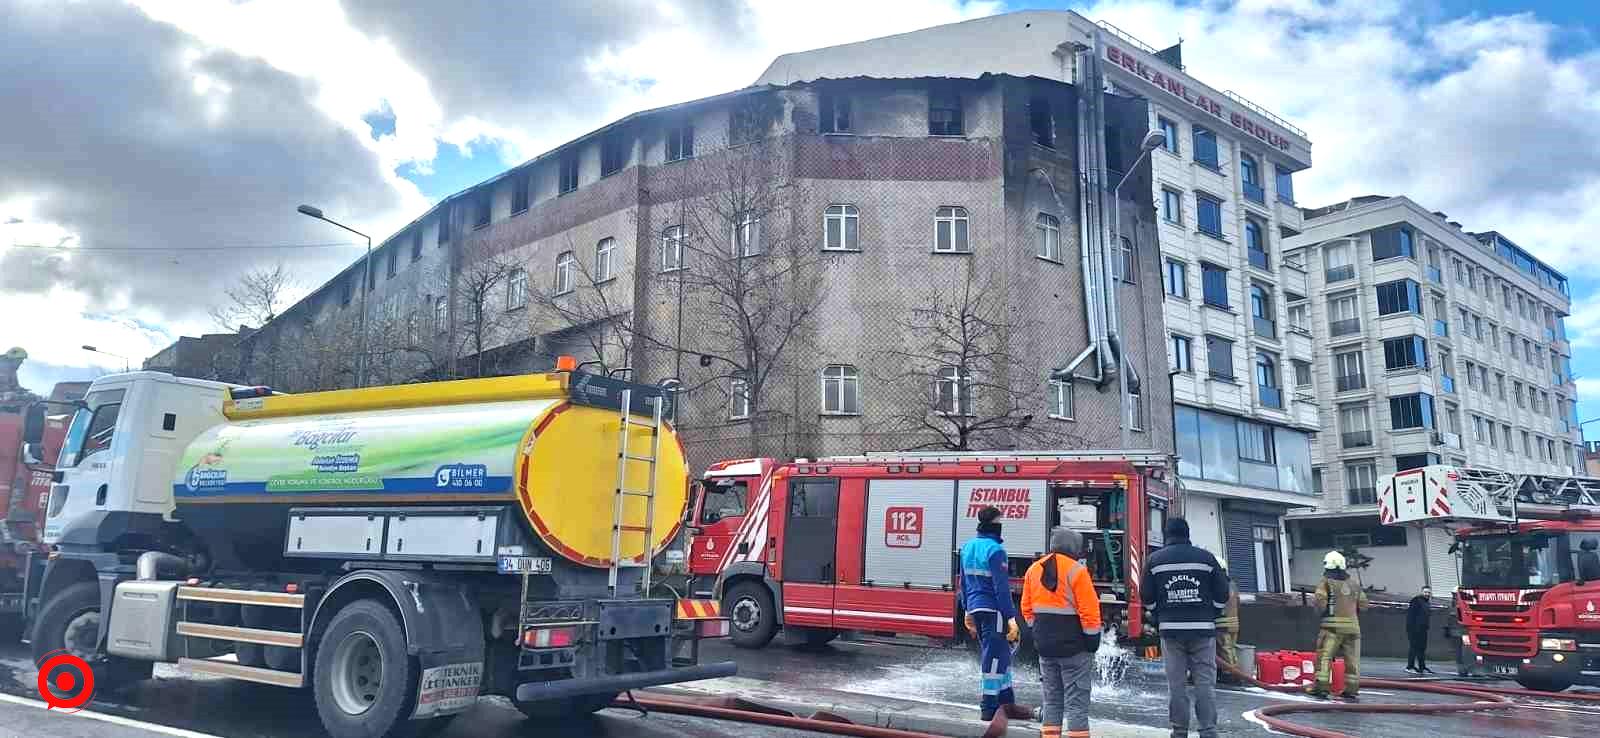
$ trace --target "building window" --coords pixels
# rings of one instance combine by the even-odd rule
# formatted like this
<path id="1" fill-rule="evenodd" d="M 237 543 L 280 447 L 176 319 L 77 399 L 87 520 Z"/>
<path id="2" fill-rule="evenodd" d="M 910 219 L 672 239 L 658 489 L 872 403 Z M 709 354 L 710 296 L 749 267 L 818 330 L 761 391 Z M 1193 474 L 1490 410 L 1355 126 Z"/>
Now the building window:
<path id="1" fill-rule="evenodd" d="M 661 263 L 663 272 L 673 271 L 682 269 L 684 264 L 684 231 L 682 225 L 673 225 L 664 229 L 662 233 Z"/>
<path id="2" fill-rule="evenodd" d="M 526 306 L 528 293 L 528 274 L 522 267 L 511 268 L 506 277 L 506 295 L 505 302 L 507 310 L 515 310 Z"/>
<path id="3" fill-rule="evenodd" d="M 1372 231 L 1371 236 L 1373 261 L 1380 261 L 1395 258 L 1406 258 L 1415 259 L 1415 254 L 1412 231 L 1409 227 L 1400 226 Z"/>
<path id="4" fill-rule="evenodd" d="M 1291 205 L 1295 203 L 1292 172 L 1278 165 L 1274 165 L 1276 197 L 1281 202 Z"/>
<path id="5" fill-rule="evenodd" d="M 939 370 L 935 388 L 935 412 L 944 415 L 963 415 L 969 413 L 971 408 L 971 376 L 962 377 L 956 366 L 948 366 Z"/>
<path id="6" fill-rule="evenodd" d="M 519 172 L 514 175 L 513 182 L 513 189 L 511 201 L 511 211 L 513 215 L 524 212 L 529 208 L 530 192 L 530 178 L 526 172 Z"/>
<path id="7" fill-rule="evenodd" d="M 1264 406 L 1279 409 L 1283 408 L 1282 392 L 1279 385 L 1277 362 L 1275 356 L 1267 352 L 1258 352 L 1255 367 L 1256 381 L 1260 403 Z"/>
<path id="8" fill-rule="evenodd" d="M 848 133 L 852 132 L 851 109 L 851 102 L 849 96 L 831 91 L 824 91 L 820 98 L 819 105 L 819 132 L 832 134 L 843 133 Z"/>
<path id="9" fill-rule="evenodd" d="M 474 205 L 474 210 L 473 227 L 476 229 L 485 227 L 490 224 L 492 215 L 492 205 L 490 193 L 483 191 L 475 198 Z"/>
<path id="10" fill-rule="evenodd" d="M 747 210 L 735 214 L 735 220 L 733 232 L 733 252 L 736 257 L 746 257 L 760 255 L 762 252 L 760 218 L 755 211 Z"/>
<path id="11" fill-rule="evenodd" d="M 1128 420 L 1130 429 L 1134 431 L 1143 431 L 1144 405 L 1140 387 L 1136 384 L 1130 384 L 1128 398 L 1129 406 L 1128 411 L 1130 416 Z"/>
<path id="12" fill-rule="evenodd" d="M 1059 220 L 1052 215 L 1041 213 L 1036 216 L 1036 253 L 1038 257 L 1057 262 L 1061 261 L 1059 242 L 1060 231 Z"/>
<path id="13" fill-rule="evenodd" d="M 579 173 L 579 158 L 577 152 L 571 151 L 562 154 L 559 165 L 559 173 L 558 194 L 564 194 L 575 191 L 578 187 Z"/>
<path id="14" fill-rule="evenodd" d="M 420 260 L 422 256 L 422 237 L 420 226 L 412 235 L 411 261 L 415 262 Z"/>
<path id="15" fill-rule="evenodd" d="M 1417 336 L 1405 336 L 1383 340 L 1386 370 L 1391 371 L 1405 369 L 1426 368 L 1428 364 L 1425 339 Z"/>
<path id="16" fill-rule="evenodd" d="M 1168 295 L 1183 299 L 1188 299 L 1186 275 L 1186 266 L 1184 262 L 1172 259 L 1167 259 L 1164 280 L 1165 282 L 1165 290 Z"/>
<path id="17" fill-rule="evenodd" d="M 1308 336 L 1310 335 L 1310 316 L 1309 303 L 1299 296 L 1286 294 L 1286 302 L 1291 302 L 1287 309 L 1290 331 L 1302 333 Z M 1301 300 L 1301 302 L 1293 303 L 1295 299 Z"/>
<path id="18" fill-rule="evenodd" d="M 1484 421 L 1481 416 L 1473 415 L 1472 420 L 1474 436 L 1474 440 L 1480 444 L 1485 442 L 1484 431 Z"/>
<path id="19" fill-rule="evenodd" d="M 859 251 L 859 211 L 855 205 L 841 204 L 828 206 L 825 210 L 825 240 L 824 249 L 834 251 Z"/>
<path id="20" fill-rule="evenodd" d="M 1406 312 L 1420 315 L 1422 313 L 1420 287 L 1418 283 L 1408 278 L 1375 286 L 1379 315 L 1388 315 Z"/>
<path id="21" fill-rule="evenodd" d="M 1135 248 L 1131 241 L 1128 237 L 1124 236 L 1120 238 L 1120 244 L 1117 261 L 1113 264 L 1113 279 L 1120 279 L 1125 282 L 1132 283 L 1137 283 L 1137 260 Z"/>
<path id="22" fill-rule="evenodd" d="M 1523 454 L 1531 460 L 1534 452 L 1533 449 L 1530 433 L 1524 430 L 1520 432 L 1522 442 Z"/>
<path id="23" fill-rule="evenodd" d="M 1364 373 L 1364 352 L 1358 349 L 1334 354 L 1333 361 L 1333 371 L 1336 381 L 1336 391 L 1343 392 L 1366 388 L 1366 381 Z"/>
<path id="24" fill-rule="evenodd" d="M 556 260 L 555 288 L 557 294 L 563 294 L 573 291 L 575 287 L 576 259 L 573 253 L 569 251 L 560 253 Z"/>
<path id="25" fill-rule="evenodd" d="M 667 129 L 665 145 L 665 161 L 672 162 L 689 159 L 694 156 L 694 129 L 692 124 L 686 123 Z"/>
<path id="26" fill-rule="evenodd" d="M 1245 198 L 1253 202 L 1264 203 L 1265 199 L 1265 194 L 1261 179 L 1260 165 L 1258 160 L 1250 154 L 1240 154 L 1240 172 L 1242 183 L 1242 190 Z"/>
<path id="27" fill-rule="evenodd" d="M 1270 271 L 1269 255 L 1265 240 L 1264 232 L 1265 226 L 1259 221 L 1253 218 L 1247 218 L 1245 225 L 1245 238 L 1249 263 L 1256 268 Z"/>
<path id="28" fill-rule="evenodd" d="M 1395 456 L 1396 472 L 1420 468 L 1438 463 L 1438 458 L 1436 454 L 1428 453 L 1400 455 Z"/>
<path id="29" fill-rule="evenodd" d="M 615 173 L 624 168 L 628 157 L 628 149 L 627 142 L 622 133 L 615 130 L 602 135 L 601 146 L 601 176 L 605 177 Z"/>
<path id="30" fill-rule="evenodd" d="M 434 299 L 432 308 L 433 322 L 436 333 L 445 333 L 448 329 L 448 303 L 445 297 L 441 296 Z"/>
<path id="31" fill-rule="evenodd" d="M 1212 335 L 1206 335 L 1208 367 L 1210 376 L 1221 379 L 1234 380 L 1233 363 L 1233 342 L 1228 339 Z"/>
<path id="32" fill-rule="evenodd" d="M 1271 427 L 1263 424 L 1242 419 L 1237 422 L 1237 434 L 1239 446 L 1239 455 L 1242 460 L 1268 464 L 1276 463 L 1276 458 L 1273 431 Z"/>
<path id="33" fill-rule="evenodd" d="M 1208 195 L 1196 194 L 1198 227 L 1201 232 L 1217 238 L 1223 238 L 1221 201 Z"/>
<path id="34" fill-rule="evenodd" d="M 354 289 L 353 284 L 356 278 L 354 275 L 340 281 L 340 302 L 341 306 L 348 306 L 352 299 Z"/>
<path id="35" fill-rule="evenodd" d="M 392 246 L 386 249 L 387 253 L 386 262 L 386 279 L 392 279 L 397 275 L 398 250 Z"/>
<path id="36" fill-rule="evenodd" d="M 449 210 L 445 208 L 441 213 L 437 220 L 437 231 L 436 246 L 441 247 L 450 242 L 451 236 L 451 232 Z"/>
<path id="37" fill-rule="evenodd" d="M 733 379 L 730 383 L 730 407 L 729 420 L 736 420 L 748 419 L 750 415 L 750 404 L 749 389 L 747 381 L 742 379 Z"/>
<path id="38" fill-rule="evenodd" d="M 1364 404 L 1351 404 L 1339 406 L 1339 418 L 1342 448 L 1356 448 L 1373 446 L 1373 439 L 1368 406 Z"/>
<path id="39" fill-rule="evenodd" d="M 1308 361 L 1296 359 L 1291 360 L 1294 370 L 1296 387 L 1308 387 L 1313 385 L 1312 364 Z"/>
<path id="40" fill-rule="evenodd" d="M 1202 262 L 1203 290 L 1203 299 L 1206 304 L 1226 309 L 1229 307 L 1227 272 L 1225 268 L 1206 262 Z"/>
<path id="41" fill-rule="evenodd" d="M 1496 377 L 1497 395 L 1499 400 L 1503 401 L 1507 401 L 1507 395 L 1505 377 L 1504 372 L 1497 372 Z M 1484 390 L 1487 391 L 1487 374 L 1485 371 L 1484 376 Z"/>
<path id="42" fill-rule="evenodd" d="M 1218 148 L 1215 133 L 1205 128 L 1194 126 L 1193 131 L 1193 148 L 1195 161 L 1213 170 L 1220 170 L 1220 161 L 1218 155 Z"/>
<path id="43" fill-rule="evenodd" d="M 1177 124 L 1173 121 L 1165 117 L 1158 117 L 1158 125 L 1164 136 L 1163 148 L 1167 151 L 1176 155 L 1180 153 L 1178 141 L 1178 131 Z"/>
<path id="44" fill-rule="evenodd" d="M 1351 244 L 1347 241 L 1341 241 L 1324 247 L 1325 269 L 1325 282 L 1333 283 L 1352 279 L 1356 277 Z"/>
<path id="45" fill-rule="evenodd" d="M 1250 289 L 1251 312 L 1254 331 L 1257 336 L 1268 338 L 1276 338 L 1276 324 L 1272 296 L 1269 287 L 1256 283 L 1252 283 Z"/>
<path id="46" fill-rule="evenodd" d="M 859 373 L 856 367 L 847 365 L 831 365 L 824 368 L 822 374 L 822 413 L 833 415 L 855 415 L 860 413 L 859 402 Z"/>
<path id="47" fill-rule="evenodd" d="M 947 87 L 936 87 L 929 90 L 928 130 L 931 136 L 959 136 L 964 134 L 962 101 L 958 91 Z"/>
<path id="48" fill-rule="evenodd" d="M 1074 383 L 1066 380 L 1051 380 L 1049 384 L 1050 396 L 1050 417 L 1063 420 L 1072 420 L 1074 416 Z"/>
<path id="49" fill-rule="evenodd" d="M 1119 174 L 1125 171 L 1123 156 L 1124 145 L 1122 139 L 1122 130 L 1118 125 L 1105 125 L 1103 136 L 1105 143 L 1105 152 L 1106 166 L 1108 170 Z"/>
<path id="50" fill-rule="evenodd" d="M 1376 466 L 1371 462 L 1356 462 L 1345 465 L 1345 478 L 1348 503 L 1352 505 L 1367 505 L 1376 504 Z"/>
<path id="51" fill-rule="evenodd" d="M 1192 362 L 1192 342 L 1188 336 L 1173 334 L 1171 338 L 1171 348 L 1173 356 L 1173 370 L 1192 374 L 1193 369 Z"/>
<path id="52" fill-rule="evenodd" d="M 1515 403 L 1518 408 L 1526 408 L 1523 384 L 1519 381 L 1513 380 L 1512 385 Z"/>
<path id="53" fill-rule="evenodd" d="M 1348 292 L 1328 298 L 1329 331 L 1331 336 L 1336 337 L 1360 332 L 1359 303 L 1357 292 Z"/>
<path id="54" fill-rule="evenodd" d="M 1434 428 L 1433 398 L 1425 392 L 1389 398 L 1391 427 L 1395 430 L 1426 428 Z"/>
<path id="55" fill-rule="evenodd" d="M 607 282 L 615 277 L 615 239 L 609 237 L 598 241 L 596 248 L 595 269 L 594 280 L 596 284 Z"/>
<path id="56" fill-rule="evenodd" d="M 970 250 L 968 238 L 968 217 L 966 208 L 957 206 L 944 206 L 937 209 L 935 222 L 936 228 L 935 252 L 946 253 L 968 253 Z"/>
<path id="57" fill-rule="evenodd" d="M 1033 140 L 1036 144 L 1049 148 L 1054 148 L 1054 121 L 1049 100 L 1042 97 L 1033 97 L 1029 102 L 1029 118 L 1030 128 Z"/>
<path id="58" fill-rule="evenodd" d="M 1163 188 L 1163 217 L 1166 222 L 1179 225 L 1183 223 L 1182 214 L 1182 194 L 1175 190 Z"/>

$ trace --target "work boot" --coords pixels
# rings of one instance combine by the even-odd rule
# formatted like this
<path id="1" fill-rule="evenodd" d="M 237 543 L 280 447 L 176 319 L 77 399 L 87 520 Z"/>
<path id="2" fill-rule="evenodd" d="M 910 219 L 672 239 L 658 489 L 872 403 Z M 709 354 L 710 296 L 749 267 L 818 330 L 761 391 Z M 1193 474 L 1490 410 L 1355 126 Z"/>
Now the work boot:
<path id="1" fill-rule="evenodd" d="M 1338 699 L 1343 702 L 1354 703 L 1359 703 L 1360 701 L 1358 694 L 1348 693 L 1344 694 L 1341 694 Z"/>
<path id="2" fill-rule="evenodd" d="M 1420 671 L 1424 674 L 1432 675 L 1436 673 L 1430 668 L 1423 666 Z"/>
<path id="3" fill-rule="evenodd" d="M 1330 698 L 1329 692 L 1323 689 L 1308 686 L 1305 691 L 1306 695 L 1314 699 L 1325 700 Z"/>
<path id="4" fill-rule="evenodd" d="M 1013 703 L 1009 703 L 1001 706 L 1008 718 L 1020 720 L 1037 720 L 1041 715 L 1040 709 L 1032 708 L 1022 705 Z"/>

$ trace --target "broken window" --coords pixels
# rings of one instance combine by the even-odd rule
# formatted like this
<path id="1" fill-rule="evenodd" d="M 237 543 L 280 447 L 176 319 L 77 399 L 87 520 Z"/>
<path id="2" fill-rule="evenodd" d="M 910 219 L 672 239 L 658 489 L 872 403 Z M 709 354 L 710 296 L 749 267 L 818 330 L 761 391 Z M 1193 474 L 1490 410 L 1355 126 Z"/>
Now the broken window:
<path id="1" fill-rule="evenodd" d="M 959 92 L 953 89 L 937 87 L 929 90 L 929 111 L 928 115 L 929 135 L 940 135 L 959 136 L 964 134 L 963 109 Z"/>
<path id="2" fill-rule="evenodd" d="M 850 99 L 845 95 L 835 92 L 824 92 L 820 99 L 820 111 L 819 130 L 823 133 L 847 133 L 852 131 L 851 122 L 851 108 Z"/>
<path id="3" fill-rule="evenodd" d="M 576 190 L 578 186 L 579 160 L 576 152 L 568 152 L 562 155 L 560 162 L 559 183 L 558 190 L 559 194 L 565 194 Z"/>
<path id="4" fill-rule="evenodd" d="M 1050 104 L 1048 99 L 1041 97 L 1035 97 L 1030 100 L 1028 110 L 1030 127 L 1033 140 L 1036 144 L 1050 148 L 1054 148 L 1054 122 Z"/>
<path id="5" fill-rule="evenodd" d="M 602 156 L 601 177 L 608 176 L 619 171 L 625 166 L 628 155 L 626 141 L 621 133 L 613 131 L 604 136 L 601 143 Z"/>
<path id="6" fill-rule="evenodd" d="M 666 134 L 666 152 L 665 161 L 672 162 L 688 159 L 694 157 L 694 130 L 692 124 L 685 123 L 679 126 L 669 128 Z"/>

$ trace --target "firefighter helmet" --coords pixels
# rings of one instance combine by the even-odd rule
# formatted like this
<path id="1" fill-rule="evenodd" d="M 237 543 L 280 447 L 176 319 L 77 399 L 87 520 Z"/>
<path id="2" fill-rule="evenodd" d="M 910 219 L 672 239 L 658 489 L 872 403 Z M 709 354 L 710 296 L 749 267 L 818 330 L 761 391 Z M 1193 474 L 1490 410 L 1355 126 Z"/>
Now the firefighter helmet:
<path id="1" fill-rule="evenodd" d="M 1325 569 L 1333 569 L 1344 570 L 1347 564 L 1345 556 L 1338 551 L 1329 551 L 1324 558 L 1324 565 Z"/>

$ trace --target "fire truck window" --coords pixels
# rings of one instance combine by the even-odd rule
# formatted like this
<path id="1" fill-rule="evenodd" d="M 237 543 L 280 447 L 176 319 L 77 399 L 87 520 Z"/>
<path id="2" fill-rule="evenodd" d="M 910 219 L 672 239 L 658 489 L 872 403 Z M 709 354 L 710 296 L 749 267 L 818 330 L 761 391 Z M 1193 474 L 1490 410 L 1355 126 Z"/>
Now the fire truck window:
<path id="1" fill-rule="evenodd" d="M 718 522 L 726 518 L 743 516 L 746 511 L 745 501 L 748 490 L 748 482 L 741 480 L 719 480 L 713 483 L 706 485 L 700 523 L 706 525 Z"/>
<path id="2" fill-rule="evenodd" d="M 830 479 L 802 479 L 792 481 L 790 493 L 790 517 L 809 517 L 830 518 L 836 516 L 837 500 L 837 481 Z"/>
<path id="3" fill-rule="evenodd" d="M 1474 536 L 1464 544 L 1462 586 L 1469 588 L 1513 588 L 1550 586 L 1573 579 L 1571 557 L 1563 555 L 1564 538 L 1547 534 L 1518 536 Z"/>

